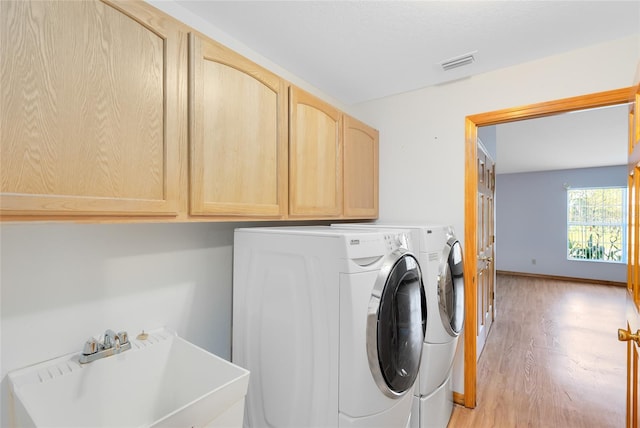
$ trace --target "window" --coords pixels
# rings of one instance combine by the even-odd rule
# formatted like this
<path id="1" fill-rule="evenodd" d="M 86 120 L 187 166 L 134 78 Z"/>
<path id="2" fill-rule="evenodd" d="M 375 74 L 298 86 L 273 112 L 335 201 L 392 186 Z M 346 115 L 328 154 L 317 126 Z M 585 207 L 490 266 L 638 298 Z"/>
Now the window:
<path id="1" fill-rule="evenodd" d="M 567 189 L 567 236 L 568 246 L 567 259 L 572 260 L 582 260 L 612 262 L 626 263 L 626 187 L 603 187 L 601 188 L 589 188 Z"/>

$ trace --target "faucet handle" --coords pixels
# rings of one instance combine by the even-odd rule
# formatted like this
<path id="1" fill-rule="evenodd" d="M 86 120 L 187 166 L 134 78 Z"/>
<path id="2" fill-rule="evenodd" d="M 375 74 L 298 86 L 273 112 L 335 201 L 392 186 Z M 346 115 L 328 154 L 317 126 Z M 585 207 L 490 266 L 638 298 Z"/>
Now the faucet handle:
<path id="1" fill-rule="evenodd" d="M 119 338 L 120 344 L 121 345 L 123 345 L 129 342 L 128 335 L 126 331 L 119 331 L 117 337 Z"/>
<path id="2" fill-rule="evenodd" d="M 92 337 L 85 342 L 82 353 L 85 355 L 89 355 L 94 354 L 98 351 L 98 343 L 96 339 Z"/>

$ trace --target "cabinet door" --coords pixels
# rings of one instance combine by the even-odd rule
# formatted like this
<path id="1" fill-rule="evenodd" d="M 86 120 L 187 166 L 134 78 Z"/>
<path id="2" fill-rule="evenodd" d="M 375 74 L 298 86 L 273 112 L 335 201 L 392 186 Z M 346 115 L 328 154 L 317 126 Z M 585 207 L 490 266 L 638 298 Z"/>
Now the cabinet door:
<path id="1" fill-rule="evenodd" d="M 190 215 L 221 215 L 282 217 L 286 215 L 287 183 L 286 85 L 282 79 L 221 45 L 191 33 L 190 38 L 190 148 L 191 172 Z"/>
<path id="2" fill-rule="evenodd" d="M 342 209 L 342 112 L 315 97 L 295 87 L 290 87 L 290 118 L 289 201 L 289 216 L 296 217 L 330 218 L 341 216 Z"/>
<path id="3" fill-rule="evenodd" d="M 34 216 L 120 215 L 175 215 L 178 207 L 179 153 L 179 129 L 177 125 L 178 55 L 180 36 L 178 24 L 142 2 L 48 1 L 0 1 L 0 131 L 1 187 L 0 210 L 4 219 Z"/>
<path id="4" fill-rule="evenodd" d="M 378 218 L 378 188 L 379 178 L 378 171 L 379 135 L 378 131 L 351 117 L 344 115 L 344 216 L 356 218 Z"/>

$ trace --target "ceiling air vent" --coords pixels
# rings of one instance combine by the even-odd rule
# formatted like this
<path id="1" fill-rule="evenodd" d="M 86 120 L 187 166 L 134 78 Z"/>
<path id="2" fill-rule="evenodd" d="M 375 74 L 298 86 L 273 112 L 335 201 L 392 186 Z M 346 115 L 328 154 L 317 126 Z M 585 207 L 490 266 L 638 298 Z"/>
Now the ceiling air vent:
<path id="1" fill-rule="evenodd" d="M 473 52 L 467 53 L 447 60 L 440 63 L 444 71 L 446 71 L 473 63 L 475 59 L 474 55 L 478 52 L 473 50 Z"/>

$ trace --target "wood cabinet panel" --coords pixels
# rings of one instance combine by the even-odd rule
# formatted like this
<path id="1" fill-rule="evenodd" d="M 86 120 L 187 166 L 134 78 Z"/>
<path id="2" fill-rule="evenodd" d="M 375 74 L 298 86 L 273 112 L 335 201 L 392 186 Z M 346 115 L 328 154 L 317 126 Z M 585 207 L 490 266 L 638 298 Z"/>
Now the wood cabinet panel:
<path id="1" fill-rule="evenodd" d="M 192 33 L 190 37 L 191 75 L 190 83 L 191 133 L 191 195 L 190 214 L 195 215 L 241 215 L 282 217 L 286 215 L 287 173 L 286 87 L 282 79 L 235 53 L 214 42 L 200 37 Z"/>
<path id="2" fill-rule="evenodd" d="M 304 216 L 321 218 L 341 216 L 342 211 L 342 115 L 339 110 L 315 97 L 293 86 L 290 88 L 289 137 L 289 216 L 294 217 Z"/>
<path id="3" fill-rule="evenodd" d="M 0 160 L 0 215 L 3 220 L 152 221 L 170 219 L 178 221 L 276 219 L 376 218 L 378 211 L 378 132 L 342 113 L 338 109 L 299 89 L 288 90 L 285 80 L 141 1 L 113 0 L 66 1 L 0 0 Z"/>
<path id="4" fill-rule="evenodd" d="M 78 2 L 56 1 L 4 1 L 0 3 L 1 34 L 0 55 L 3 59 L 1 67 L 0 128 L 2 173 L 0 206 L 3 215 L 175 215 L 177 211 L 178 161 L 177 86 L 179 29 L 172 20 L 150 19 L 149 8 L 138 3 L 88 1 Z"/>
<path id="5" fill-rule="evenodd" d="M 379 148 L 379 132 L 373 128 L 345 114 L 344 117 L 344 216 L 355 218 L 378 218 Z"/>

